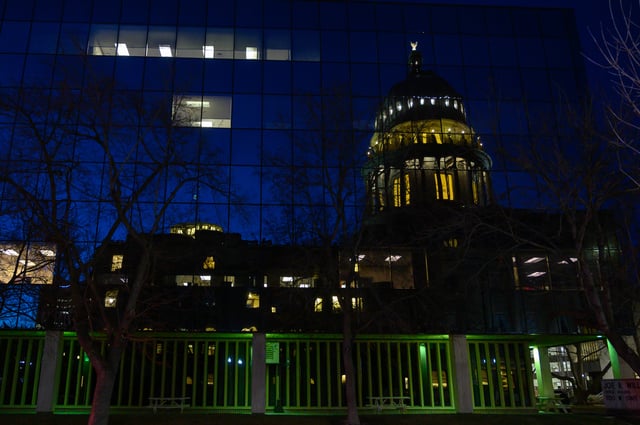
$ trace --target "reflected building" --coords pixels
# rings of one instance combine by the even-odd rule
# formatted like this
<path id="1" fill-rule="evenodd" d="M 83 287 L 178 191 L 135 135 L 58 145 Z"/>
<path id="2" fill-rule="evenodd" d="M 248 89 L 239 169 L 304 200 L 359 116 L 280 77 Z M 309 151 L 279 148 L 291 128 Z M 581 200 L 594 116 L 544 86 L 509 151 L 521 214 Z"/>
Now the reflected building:
<path id="1" fill-rule="evenodd" d="M 574 10 L 563 7 L 506 7 L 433 4 L 429 2 L 266 0 L 206 1 L 0 0 L 0 90 L 18 106 L 35 101 L 38 125 L 31 126 L 13 110 L 2 107 L 0 169 L 27 178 L 31 192 L 49 199 L 41 187 L 49 176 L 73 175 L 68 194 L 82 248 L 95 256 L 90 275 L 96 289 L 89 298 L 113 318 L 122 313 L 144 242 L 153 245 L 153 270 L 142 295 L 144 315 L 135 325 L 146 336 L 127 347 L 114 407 L 138 408 L 157 390 L 146 385 L 147 376 L 167 395 L 186 392 L 199 410 L 263 411 L 284 405 L 290 412 L 346 408 L 340 341 L 347 306 L 357 330 L 355 354 L 359 369 L 357 406 L 366 410 L 369 397 L 387 394 L 408 400 L 408 408 L 420 412 L 465 412 L 536 408 L 531 355 L 537 356 L 538 390 L 549 393 L 548 362 L 538 360 L 547 347 L 599 339 L 591 327 L 568 233 L 558 230 L 559 216 L 547 212 L 531 176 L 510 166 L 501 154 L 554 128 L 559 140 L 572 138 L 559 111 L 565 98 L 576 103 L 588 87 Z M 27 147 L 37 129 L 57 128 L 56 101 L 60 93 L 86 100 L 105 81 L 116 93 L 93 104 L 122 144 L 114 156 L 95 154 L 84 133 L 68 135 L 76 120 L 66 121 L 60 134 L 66 156 L 58 173 L 50 173 Z M 8 222 L 25 209 L 21 199 L 0 179 L 1 228 L 0 263 L 4 282 L 56 283 L 40 305 L 68 312 L 64 275 L 53 275 L 52 263 L 34 270 L 49 246 L 35 240 L 20 248 L 21 232 Z M 141 173 L 162 149 L 162 144 L 140 147 L 131 142 L 165 133 L 182 141 L 180 152 L 193 174 L 171 170 L 142 198 L 135 216 L 145 238 L 135 240 L 121 228 L 110 228 L 115 209 L 105 200 L 112 191 L 110 165 L 131 176 L 129 192 L 142 182 Z M 57 352 L 64 354 L 56 407 L 85 409 L 91 393 L 84 384 L 92 374 L 73 338 L 62 334 Z M 344 168 L 339 154 L 319 157 L 311 170 L 350 182 L 338 204 L 331 202 L 336 186 L 314 186 L 293 171 L 313 157 L 304 141 L 325 141 L 341 133 L 362 155 Z M 346 230 L 324 247 L 305 240 L 310 228 L 330 222 L 339 215 Z M 586 258 L 603 270 L 620 260 L 618 242 L 609 234 L 606 262 L 595 247 Z M 68 315 L 46 315 L 40 321 L 50 332 L 69 329 Z M 145 231 L 159 205 L 167 206 L 157 228 Z M 336 92 L 347 113 L 334 117 Z M 322 115 L 314 117 L 308 103 L 321 105 Z M 104 316 L 90 317 L 98 329 Z M 223 177 L 212 180 L 211 167 Z M 136 101 L 122 109 L 122 99 Z"/>

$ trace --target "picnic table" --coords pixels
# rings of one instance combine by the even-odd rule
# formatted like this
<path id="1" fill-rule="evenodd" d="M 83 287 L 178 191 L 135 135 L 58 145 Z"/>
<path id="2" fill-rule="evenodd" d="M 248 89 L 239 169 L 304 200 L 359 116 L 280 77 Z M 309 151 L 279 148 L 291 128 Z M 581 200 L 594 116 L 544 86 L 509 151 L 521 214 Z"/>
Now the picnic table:
<path id="1" fill-rule="evenodd" d="M 398 409 L 405 410 L 407 404 L 404 402 L 410 400 L 410 397 L 404 396 L 369 396 L 368 399 L 371 405 L 375 408 L 378 413 L 382 411 L 386 407 Z"/>
<path id="2" fill-rule="evenodd" d="M 154 413 L 156 413 L 157 409 L 168 408 L 179 408 L 182 414 L 184 407 L 188 407 L 188 403 L 191 397 L 149 397 L 150 407 L 152 408 Z"/>

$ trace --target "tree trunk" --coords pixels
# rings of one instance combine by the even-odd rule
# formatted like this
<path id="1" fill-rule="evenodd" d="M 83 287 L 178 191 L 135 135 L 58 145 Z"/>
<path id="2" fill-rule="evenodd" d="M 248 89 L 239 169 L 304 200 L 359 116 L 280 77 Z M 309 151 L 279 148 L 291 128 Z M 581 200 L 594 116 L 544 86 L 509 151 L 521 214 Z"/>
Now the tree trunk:
<path id="1" fill-rule="evenodd" d="M 343 345 L 342 349 L 343 359 L 343 363 L 345 370 L 346 382 L 347 418 L 347 425 L 360 425 L 356 396 L 356 387 L 355 383 L 356 377 L 352 351 L 353 353 L 351 314 L 351 303 L 348 296 L 343 302 Z"/>
<path id="2" fill-rule="evenodd" d="M 88 425 L 108 425 L 111 400 L 113 390 L 115 382 L 116 374 L 109 366 L 105 367 L 100 367 L 101 371 L 96 369 L 96 380 L 93 397 L 91 411 L 88 422 Z"/>

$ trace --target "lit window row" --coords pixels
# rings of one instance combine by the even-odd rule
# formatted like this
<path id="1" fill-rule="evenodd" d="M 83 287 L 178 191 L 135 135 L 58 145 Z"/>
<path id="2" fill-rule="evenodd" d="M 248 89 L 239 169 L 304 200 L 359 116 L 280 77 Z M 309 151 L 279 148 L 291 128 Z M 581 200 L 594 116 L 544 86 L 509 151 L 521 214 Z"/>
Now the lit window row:
<path id="1" fill-rule="evenodd" d="M 415 107 L 436 106 L 455 109 L 465 114 L 465 110 L 462 102 L 458 99 L 447 97 L 426 97 L 412 97 L 401 100 L 393 100 L 388 102 L 381 114 L 376 120 L 375 124 L 376 128 L 382 123 L 396 114 L 402 112 L 405 108 L 409 110 Z"/>
<path id="2" fill-rule="evenodd" d="M 89 55 L 114 56 L 219 59 L 264 60 L 285 61 L 295 60 L 308 61 L 319 61 L 319 35 L 311 31 L 300 31 L 292 35 L 288 30 L 267 30 L 244 28 L 225 28 L 141 26 L 125 25 L 119 27 L 114 25 L 92 25 L 87 51 Z M 292 41 L 296 37 L 295 49 Z"/>

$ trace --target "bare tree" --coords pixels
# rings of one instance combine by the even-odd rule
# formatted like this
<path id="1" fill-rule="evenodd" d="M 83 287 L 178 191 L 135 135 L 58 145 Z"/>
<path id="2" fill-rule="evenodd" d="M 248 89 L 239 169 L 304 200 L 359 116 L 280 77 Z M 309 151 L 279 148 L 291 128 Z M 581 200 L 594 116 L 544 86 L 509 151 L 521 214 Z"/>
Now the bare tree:
<path id="1" fill-rule="evenodd" d="M 606 71 L 615 90 L 617 97 L 607 109 L 609 113 L 608 122 L 613 134 L 610 142 L 616 146 L 622 148 L 619 152 L 619 171 L 633 181 L 636 186 L 640 187 L 640 176 L 637 164 L 637 158 L 640 153 L 640 143 L 637 138 L 640 130 L 640 44 L 639 40 L 640 32 L 640 2 L 631 2 L 620 0 L 609 0 L 609 16 L 606 23 L 601 24 L 600 30 L 590 33 L 596 48 L 598 57 L 587 57 L 591 62 L 601 67 Z M 635 162 L 629 159 L 635 157 Z"/>
<path id="2" fill-rule="evenodd" d="M 293 246 L 305 247 L 318 255 L 311 260 L 320 266 L 317 282 L 320 287 L 338 290 L 342 320 L 343 343 L 342 347 L 343 363 L 346 379 L 346 397 L 348 408 L 347 424 L 354 425 L 360 424 L 357 408 L 355 371 L 352 351 L 354 335 L 352 319 L 352 295 L 349 288 L 354 276 L 347 276 L 342 283 L 339 272 L 340 264 L 339 253 L 353 259 L 356 251 L 359 210 L 359 194 L 363 193 L 359 179 L 360 159 L 364 155 L 363 139 L 365 133 L 353 128 L 357 120 L 353 114 L 351 100 L 344 90 L 334 88 L 317 97 L 311 96 L 301 97 L 301 106 L 297 109 L 306 130 L 298 132 L 292 131 L 291 152 L 277 152 L 267 159 L 272 170 L 271 179 L 276 193 L 280 193 L 280 201 L 284 206 L 280 216 L 276 216 L 272 225 L 275 238 Z M 351 262 L 351 274 L 353 274 L 353 262 Z"/>
<path id="3" fill-rule="evenodd" d="M 596 329 L 606 336 L 618 353 L 636 372 L 640 372 L 640 356 L 623 335 L 631 320 L 630 312 L 637 297 L 635 293 L 638 275 L 631 236 L 630 229 L 626 224 L 636 202 L 636 191 L 624 174 L 618 171 L 619 146 L 609 145 L 610 133 L 601 131 L 591 101 L 582 106 L 568 107 L 565 113 L 570 132 L 563 138 L 554 133 L 540 136 L 535 142 L 522 145 L 519 150 L 509 153 L 509 159 L 522 168 L 534 181 L 541 196 L 540 202 L 545 209 L 557 215 L 556 231 L 542 238 L 529 239 L 550 252 L 556 252 L 577 264 L 577 281 L 584 294 L 591 318 L 582 318 L 584 325 Z"/>
<path id="4" fill-rule="evenodd" d="M 56 278 L 70 287 L 72 302 L 73 326 L 80 344 L 90 360 L 96 374 L 89 425 L 108 424 L 110 402 L 121 356 L 139 317 L 144 311 L 139 308 L 141 291 L 152 279 L 153 238 L 148 236 L 163 230 L 172 201 L 196 182 L 211 185 L 214 191 L 219 178 L 215 169 L 208 169 L 194 160 L 194 141 L 185 139 L 175 122 L 176 109 L 171 113 L 171 99 L 161 99 L 157 103 L 128 92 L 117 90 L 115 80 L 89 77 L 82 91 L 64 83 L 54 89 L 34 88 L 2 93 L 0 100 L 0 112 L 13 127 L 5 126 L 1 131 L 13 133 L 0 176 L 5 200 L 0 216 L 3 220 L 18 217 L 26 223 L 26 236 L 54 245 L 56 257 Z M 125 237 L 134 241 L 139 248 L 138 259 L 127 281 L 122 282 L 115 299 L 106 299 L 105 290 L 95 278 L 94 265 L 107 254 L 106 248 L 113 239 Z M 106 350 L 101 350 L 100 335 L 106 336 Z"/>

